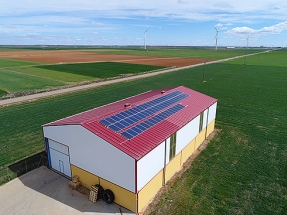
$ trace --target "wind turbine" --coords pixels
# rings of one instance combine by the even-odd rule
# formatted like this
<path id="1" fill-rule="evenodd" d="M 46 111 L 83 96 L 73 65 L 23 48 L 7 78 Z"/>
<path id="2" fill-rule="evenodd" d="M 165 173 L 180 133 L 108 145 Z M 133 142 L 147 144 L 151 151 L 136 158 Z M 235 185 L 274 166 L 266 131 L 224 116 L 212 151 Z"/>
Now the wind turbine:
<path id="1" fill-rule="evenodd" d="M 246 50 L 248 48 L 249 40 L 249 34 L 246 40 Z"/>
<path id="2" fill-rule="evenodd" d="M 145 31 L 144 32 L 144 47 L 146 51 L 146 34 L 150 28 L 149 28 Z"/>
<path id="3" fill-rule="evenodd" d="M 219 32 L 217 28 L 214 26 L 214 27 L 216 31 L 215 40 L 216 40 L 215 49 L 216 50 L 217 50 L 218 36 L 218 32 Z"/>

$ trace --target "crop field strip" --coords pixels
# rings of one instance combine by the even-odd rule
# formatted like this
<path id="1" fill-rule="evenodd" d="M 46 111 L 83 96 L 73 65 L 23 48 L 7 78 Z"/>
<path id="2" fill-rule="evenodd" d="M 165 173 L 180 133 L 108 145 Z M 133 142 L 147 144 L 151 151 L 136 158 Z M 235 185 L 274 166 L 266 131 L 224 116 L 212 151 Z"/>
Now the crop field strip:
<path id="1" fill-rule="evenodd" d="M 212 48 L 176 48 L 178 49 L 172 48 L 158 48 L 150 47 L 147 51 L 141 48 L 114 49 L 112 48 L 79 48 L 48 48 L 50 47 L 44 49 L 35 47 L 27 47 L 22 49 L 12 49 L 14 48 L 6 49 L 0 48 L 0 54 L 7 51 L 10 52 L 21 51 L 19 52 L 32 51 L 65 51 L 86 52 L 90 52 L 100 54 L 117 54 L 124 55 L 145 56 L 164 57 L 187 58 L 193 58 L 216 59 L 220 59 L 233 57 L 241 55 L 255 53 L 260 52 L 265 49 L 233 49 L 231 50 L 219 49 L 216 51 Z"/>
<path id="2" fill-rule="evenodd" d="M 96 79 L 107 78 L 129 73 L 138 73 L 155 69 L 164 68 L 164 67 L 141 65 L 126 64 L 111 62 L 102 62 L 95 65 L 95 63 L 77 64 L 45 65 L 44 63 L 11 59 L 7 58 L 0 58 L 0 96 L 6 95 L 8 93 L 30 90 L 36 90 L 78 83 L 85 81 L 92 81 Z M 210 58 L 221 58 L 227 56 L 233 56 L 247 53 L 253 53 L 259 50 L 234 50 L 226 52 L 225 50 L 220 50 L 217 52 L 212 51 L 209 49 L 152 49 L 152 54 L 145 52 L 143 54 L 141 49 L 129 50 L 97 49 L 89 49 L 89 52 L 94 51 L 100 54 L 107 52 L 111 53 L 115 52 L 126 53 L 131 52 L 140 56 L 165 56 L 176 57 L 180 56 L 185 57 L 200 57 L 207 56 L 208 52 Z M 22 56 L 31 57 L 28 51 L 31 50 L 42 50 L 42 48 L 34 47 L 26 47 L 25 49 L 11 48 L 0 48 L 0 52 L 4 57 L 7 50 L 11 55 L 11 57 L 16 57 Z M 73 48 L 62 49 L 65 50 L 73 50 Z M 36 56 L 40 56 L 42 52 L 39 52 Z M 55 50 L 57 48 L 51 48 L 51 50 Z M 61 53 L 58 49 L 56 53 Z M 79 52 L 86 50 L 77 50 Z M 18 74 L 13 74 L 14 71 Z"/>
<path id="3" fill-rule="evenodd" d="M 85 81 L 92 81 L 96 79 L 107 78 L 129 73 L 133 74 L 165 67 L 128 64 L 112 62 L 90 63 L 59 64 L 55 65 L 45 65 L 44 63 L 11 59 L 7 58 L 0 58 L 0 87 L 1 91 L 0 95 L 2 96 L 8 93 L 30 90 L 35 90 L 67 85 Z M 200 56 L 208 51 L 214 55 L 216 54 L 208 50 L 186 49 L 180 50 L 172 50 L 179 55 L 188 53 L 196 56 Z M 161 50 L 156 48 L 151 56 L 166 55 L 163 53 L 173 53 L 167 49 Z M 238 50 L 235 52 L 228 52 L 228 55 L 242 54 L 243 50 Z M 25 50 L 21 50 L 19 55 L 30 56 L 29 52 L 25 52 Z M 142 50 L 128 50 L 133 52 L 135 51 L 140 55 L 142 55 Z M 105 50 L 92 49 L 92 50 L 97 50 L 99 54 L 108 50 Z M 223 57 L 222 54 L 218 54 L 220 51 L 216 53 L 219 57 Z M 13 49 L 11 49 L 9 53 L 14 54 Z M 116 51 L 111 49 L 110 52 Z M 17 52 L 14 57 L 18 56 Z M 18 74 L 13 74 L 14 71 Z M 121 52 L 128 52 L 125 50 Z M 9 50 L 4 48 L 3 50 Z M 249 51 L 254 52 L 255 50 Z M 16 49 L 15 51 L 20 50 Z"/>
<path id="4" fill-rule="evenodd" d="M 23 73 L 0 69 L 0 88 L 8 92 L 12 92 L 23 91 L 28 90 L 41 89 L 49 87 L 61 86 L 65 85 L 65 83 L 53 80 L 50 80 L 46 78 L 41 78 L 36 76 L 30 75 Z"/>
<path id="5" fill-rule="evenodd" d="M 1 123 L 0 136 L 0 179 L 2 183 L 6 180 L 7 166 L 23 158 L 42 150 L 44 146 L 42 136 L 41 125 L 67 116 L 153 89 L 157 89 L 184 85 L 218 99 L 218 104 L 216 128 L 223 129 L 219 134 L 196 159 L 189 170 L 176 182 L 168 194 L 164 196 L 155 209 L 154 214 L 283 214 L 287 209 L 287 171 L 286 164 L 287 148 L 286 144 L 287 128 L 286 102 L 287 86 L 286 60 L 287 50 L 282 50 L 258 56 L 247 57 L 245 66 L 244 59 L 240 59 L 220 64 L 207 65 L 205 70 L 203 66 L 139 80 L 121 83 L 98 88 L 6 107 L 1 107 L 0 114 Z M 274 60 L 278 62 L 279 66 L 274 66 Z M 201 82 L 205 71 L 205 82 Z"/>
<path id="6" fill-rule="evenodd" d="M 148 51 L 141 49 L 84 49 L 81 51 L 109 54 L 134 55 L 143 56 L 154 56 L 182 58 L 193 58 L 214 59 L 212 60 L 219 59 L 228 58 L 242 55 L 255 53 L 260 52 L 262 52 L 262 49 L 237 49 L 231 50 L 219 49 L 216 51 L 211 48 L 181 48 L 177 49 L 169 48 L 171 49 L 161 48 L 156 48 L 150 47 L 152 48 L 148 48 Z"/>
<path id="7" fill-rule="evenodd" d="M 48 87 L 59 86 L 65 85 L 66 84 L 55 80 L 53 80 L 43 77 L 38 77 L 34 75 L 22 73 L 23 72 L 14 71 L 14 69 L 21 68 L 26 69 L 24 70 L 28 70 L 32 67 L 41 64 L 37 62 L 24 61 L 9 59 L 1 59 L 0 57 L 0 89 L 6 92 L 7 93 L 1 95 L 3 95 L 7 94 L 9 92 L 14 92 L 26 90 L 40 89 Z"/>
<path id="8" fill-rule="evenodd" d="M 126 74 L 133 74 L 145 72 L 164 68 L 165 67 L 119 63 L 110 62 L 94 63 L 67 64 L 57 65 L 43 65 L 39 66 L 37 62 L 35 66 L 29 62 L 19 62 L 12 60 L 5 60 L 0 61 L 0 89 L 4 92 L 13 92 L 40 89 L 51 87 L 60 86 L 75 82 L 90 81 L 97 79 L 108 78 Z M 12 66 L 15 61 L 18 66 Z"/>
<path id="9" fill-rule="evenodd" d="M 90 63 L 68 64 L 46 65 L 41 66 L 37 66 L 37 68 L 39 68 L 51 70 L 61 72 L 87 76 L 95 78 L 105 78 L 114 77 L 125 74 L 132 74 L 150 71 L 165 68 L 162 66 L 152 66 L 148 65 L 130 64 L 125 63 L 109 62 L 101 62 L 97 63 Z"/>

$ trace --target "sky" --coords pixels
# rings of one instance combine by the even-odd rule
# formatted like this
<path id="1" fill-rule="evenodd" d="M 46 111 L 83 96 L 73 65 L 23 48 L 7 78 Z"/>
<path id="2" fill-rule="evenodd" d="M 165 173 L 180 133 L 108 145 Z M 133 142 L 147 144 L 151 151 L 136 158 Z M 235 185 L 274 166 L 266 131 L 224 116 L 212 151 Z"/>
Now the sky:
<path id="1" fill-rule="evenodd" d="M 135 45 L 144 46 L 145 41 L 147 46 L 215 46 L 216 28 L 218 32 L 218 46 L 234 46 L 253 47 L 257 46 L 282 47 L 287 47 L 287 0 L 204 0 L 200 1 L 182 0 L 104 0 L 31 0 L 0 0 L 0 45 L 105 45 L 122 46 Z"/>

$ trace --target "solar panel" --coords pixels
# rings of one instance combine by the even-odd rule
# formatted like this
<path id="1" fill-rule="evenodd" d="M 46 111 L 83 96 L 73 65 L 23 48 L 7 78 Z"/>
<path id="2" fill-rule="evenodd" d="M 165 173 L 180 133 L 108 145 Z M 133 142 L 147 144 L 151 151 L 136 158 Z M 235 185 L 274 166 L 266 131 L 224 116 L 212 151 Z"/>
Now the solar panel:
<path id="1" fill-rule="evenodd" d="M 180 104 L 178 104 L 174 106 L 152 117 L 143 122 L 140 123 L 136 125 L 121 133 L 121 135 L 125 137 L 127 139 L 131 139 L 136 136 L 140 134 L 148 129 L 153 126 L 157 124 L 176 113 L 186 107 Z"/>
<path id="2" fill-rule="evenodd" d="M 179 91 L 174 91 L 174 92 L 164 95 L 160 97 L 144 103 L 135 107 L 129 109 L 113 115 L 105 118 L 99 121 L 102 124 L 106 126 L 112 130 L 116 132 L 118 132 L 146 118 L 151 116 L 156 113 L 190 96 L 186 94 Z"/>
<path id="3" fill-rule="evenodd" d="M 126 132 L 122 133 L 122 134 L 126 139 L 130 139 L 133 138 L 133 135 L 130 134 Z"/>

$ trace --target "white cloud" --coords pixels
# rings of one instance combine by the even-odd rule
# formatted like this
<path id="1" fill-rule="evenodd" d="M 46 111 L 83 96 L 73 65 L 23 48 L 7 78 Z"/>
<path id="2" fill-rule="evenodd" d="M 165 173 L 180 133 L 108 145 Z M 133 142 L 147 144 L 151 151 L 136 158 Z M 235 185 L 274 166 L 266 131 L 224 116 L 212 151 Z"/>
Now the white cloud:
<path id="1" fill-rule="evenodd" d="M 92 21 L 92 24 L 95 25 L 100 26 L 104 25 L 104 23 Z"/>
<path id="2" fill-rule="evenodd" d="M 228 27 L 234 25 L 231 23 L 219 23 L 214 26 L 218 27 Z"/>
<path id="3" fill-rule="evenodd" d="M 232 26 L 234 24 L 230 23 L 219 23 L 214 26 L 220 31 L 224 31 L 229 29 L 231 25 Z"/>
<path id="4" fill-rule="evenodd" d="M 181 4 L 187 4 L 189 2 L 185 0 L 178 0 L 178 3 Z"/>
<path id="5" fill-rule="evenodd" d="M 287 21 L 279 23 L 278 24 L 266 27 L 259 29 L 258 30 L 247 27 L 236 27 L 226 32 L 227 34 L 240 36 L 245 35 L 256 35 L 254 36 L 273 34 L 279 34 L 283 32 L 281 31 L 286 31 L 287 29 Z"/>
<path id="6" fill-rule="evenodd" d="M 273 19 L 286 17 L 287 1 L 283 0 L 261 0 L 255 0 L 251 1 L 247 0 L 207 0 L 201 1 L 175 0 L 160 0 L 156 1 L 152 0 L 145 0 L 144 2 L 139 0 L 130 0 L 120 1 L 116 0 L 102 1 L 98 0 L 88 1 L 77 0 L 61 1 L 56 0 L 42 1 L 41 2 L 34 0 L 26 0 L 24 4 L 19 0 L 15 0 L 11 1 L 6 1 L 5 4 L 1 4 L 0 13 L 2 16 L 9 15 L 20 15 L 37 12 L 38 13 L 45 14 L 51 12 L 59 13 L 74 12 L 78 12 L 76 16 L 82 16 L 79 14 L 91 13 L 95 16 L 100 17 L 117 17 L 125 18 L 133 16 L 161 17 L 178 18 L 184 18 L 194 20 L 199 20 L 198 17 L 202 20 L 212 20 L 216 17 L 220 20 L 234 20 L 234 15 L 238 15 L 237 21 L 248 19 L 248 16 L 242 16 L 243 13 L 248 13 L 250 16 L 256 12 L 261 19 L 264 19 L 273 16 Z M 195 16 L 191 14 L 199 14 Z"/>
<path id="7" fill-rule="evenodd" d="M 230 10 L 231 9 L 235 8 L 234 7 L 233 5 L 228 3 L 229 2 L 220 1 L 216 2 L 216 0 L 214 4 L 213 3 L 214 8 L 221 9 L 221 10 L 226 9 Z"/>

